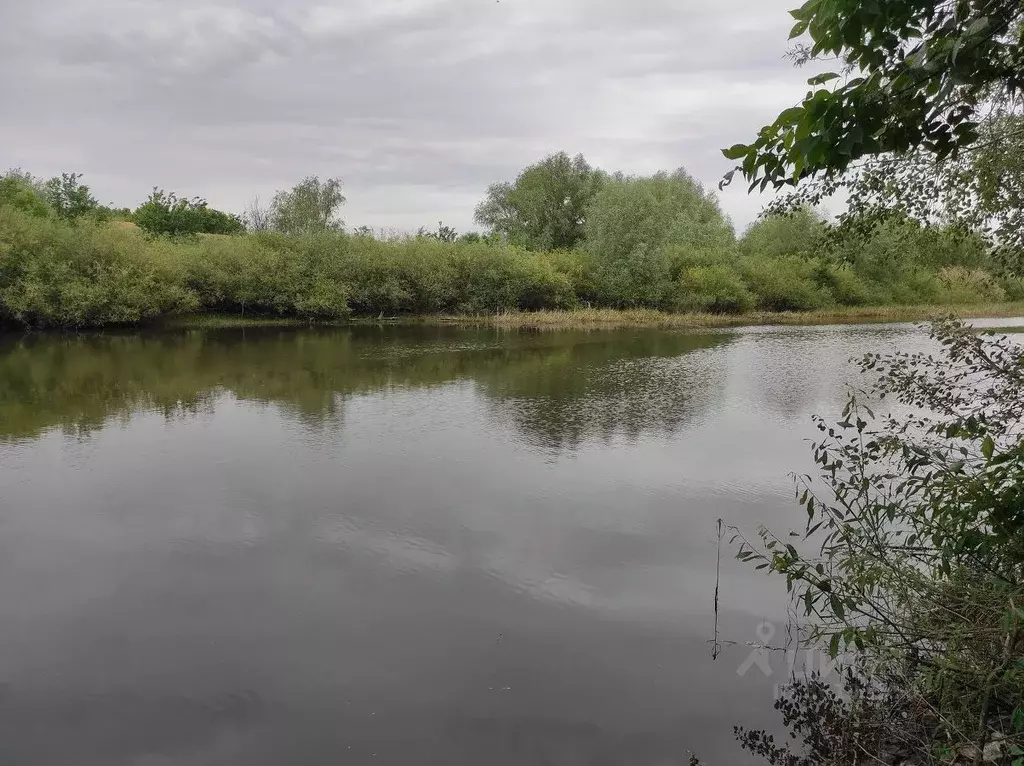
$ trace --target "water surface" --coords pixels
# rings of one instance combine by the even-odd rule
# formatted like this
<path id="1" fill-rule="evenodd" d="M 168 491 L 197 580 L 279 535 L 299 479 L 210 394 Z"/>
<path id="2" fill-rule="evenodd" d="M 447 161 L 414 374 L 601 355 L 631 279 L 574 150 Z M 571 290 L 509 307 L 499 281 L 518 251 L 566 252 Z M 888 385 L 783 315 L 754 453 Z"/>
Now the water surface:
<path id="1" fill-rule="evenodd" d="M 856 353 L 926 346 L 922 330 L 901 326 L 774 328 L 692 334 L 656 331 L 526 333 L 389 327 L 318 330 L 265 330 L 0 339 L 0 762 L 7 764 L 247 764 L 684 764 L 689 747 L 717 765 L 745 762 L 731 740 L 731 725 L 770 723 L 773 677 L 738 671 L 767 622 L 782 624 L 784 588 L 723 556 L 721 636 L 740 642 L 711 662 L 717 518 L 754 532 L 759 522 L 786 529 L 800 524 L 788 472 L 807 469 L 811 413 L 837 414 Z"/>

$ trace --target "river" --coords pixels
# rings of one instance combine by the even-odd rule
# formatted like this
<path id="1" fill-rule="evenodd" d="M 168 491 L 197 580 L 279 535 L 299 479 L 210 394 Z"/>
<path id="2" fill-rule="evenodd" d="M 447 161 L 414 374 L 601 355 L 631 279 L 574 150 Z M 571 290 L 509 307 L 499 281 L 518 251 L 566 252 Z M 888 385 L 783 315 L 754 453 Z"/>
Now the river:
<path id="1" fill-rule="evenodd" d="M 770 725 L 773 688 L 787 674 L 783 657 L 757 654 L 746 642 L 783 643 L 785 586 L 721 553 L 720 658 L 712 660 L 718 519 L 754 534 L 760 523 L 785 531 L 802 523 L 789 472 L 810 470 L 811 414 L 837 416 L 856 370 L 846 360 L 867 351 L 925 348 L 926 332 L 912 325 L 759 328 L 693 333 L 655 331 L 529 332 L 402 327 L 236 330 L 0 338 L 0 763 L 93 766 L 340 764 L 592 764 L 658 766 L 684 763 L 691 748 L 712 765 L 747 763 L 732 740 L 732 725 Z"/>

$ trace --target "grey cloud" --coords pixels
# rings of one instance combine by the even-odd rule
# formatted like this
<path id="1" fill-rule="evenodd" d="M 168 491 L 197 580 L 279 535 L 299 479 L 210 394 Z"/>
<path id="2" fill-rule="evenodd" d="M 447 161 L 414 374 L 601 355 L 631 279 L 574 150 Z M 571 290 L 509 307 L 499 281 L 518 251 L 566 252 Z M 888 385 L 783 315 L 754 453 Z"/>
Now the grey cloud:
<path id="1" fill-rule="evenodd" d="M 410 229 L 442 219 L 463 230 L 471 225 L 472 209 L 490 182 L 512 177 L 522 166 L 554 150 L 579 151 L 606 169 L 645 172 L 684 165 L 710 186 L 729 168 L 718 149 L 751 136 L 759 126 L 801 95 L 808 72 L 794 70 L 784 58 L 790 0 L 446 0 L 293 0 L 289 3 L 246 0 L 164 2 L 160 0 L 0 0 L 0 65 L 17 74 L 1 81 L 0 162 L 45 175 L 72 169 L 85 173 L 100 197 L 120 204 L 133 205 L 155 184 L 187 194 L 201 194 L 225 209 L 240 210 L 255 193 L 266 196 L 312 172 L 346 179 L 349 223 Z M 729 189 L 722 204 L 741 226 L 755 216 L 762 202 Z"/>

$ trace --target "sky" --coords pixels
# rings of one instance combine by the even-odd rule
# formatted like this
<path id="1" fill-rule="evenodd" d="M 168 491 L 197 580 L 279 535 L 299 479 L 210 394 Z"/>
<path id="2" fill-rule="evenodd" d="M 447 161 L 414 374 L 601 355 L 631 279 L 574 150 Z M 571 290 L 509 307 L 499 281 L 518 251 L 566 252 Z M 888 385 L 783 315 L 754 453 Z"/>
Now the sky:
<path id="1" fill-rule="evenodd" d="M 410 231 L 442 221 L 460 231 L 473 229 L 473 210 L 493 181 L 512 180 L 522 168 L 553 152 L 583 153 L 594 166 L 641 175 L 682 166 L 711 187 L 732 167 L 719 149 L 751 141 L 759 128 L 806 93 L 809 70 L 795 68 L 785 56 L 794 0 L 276 0 L 0 0 L 0 170 L 16 166 L 44 178 L 65 171 L 80 172 L 101 202 L 134 208 L 155 185 L 183 196 L 203 196 L 214 207 L 240 213 L 255 194 L 264 200 L 308 175 L 343 178 L 348 201 L 342 213 L 347 225 Z M 738 183 L 721 194 L 723 208 L 741 232 L 766 202 Z"/>

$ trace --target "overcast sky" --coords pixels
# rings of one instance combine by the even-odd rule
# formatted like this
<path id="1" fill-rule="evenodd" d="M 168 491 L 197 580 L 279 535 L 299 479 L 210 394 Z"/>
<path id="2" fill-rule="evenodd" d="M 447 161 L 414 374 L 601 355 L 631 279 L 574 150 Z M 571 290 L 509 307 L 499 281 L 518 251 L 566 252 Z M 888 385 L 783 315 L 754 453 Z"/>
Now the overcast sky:
<path id="1" fill-rule="evenodd" d="M 348 224 L 411 230 L 442 220 L 462 231 L 472 227 L 472 210 L 492 181 L 512 179 L 522 167 L 554 151 L 582 152 L 595 166 L 638 174 L 684 166 L 710 186 L 730 167 L 718 149 L 752 139 L 757 129 L 806 92 L 807 70 L 794 69 L 785 56 L 793 0 L 139 0 L 0 0 L 0 168 L 19 167 L 45 177 L 67 169 L 82 172 L 100 201 L 134 207 L 154 185 L 186 195 L 204 195 L 214 207 L 239 212 L 255 193 L 265 198 L 311 174 L 343 177 L 348 201 L 343 216 Z M 739 184 L 722 195 L 723 206 L 741 231 L 763 205 Z"/>

